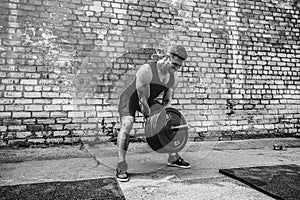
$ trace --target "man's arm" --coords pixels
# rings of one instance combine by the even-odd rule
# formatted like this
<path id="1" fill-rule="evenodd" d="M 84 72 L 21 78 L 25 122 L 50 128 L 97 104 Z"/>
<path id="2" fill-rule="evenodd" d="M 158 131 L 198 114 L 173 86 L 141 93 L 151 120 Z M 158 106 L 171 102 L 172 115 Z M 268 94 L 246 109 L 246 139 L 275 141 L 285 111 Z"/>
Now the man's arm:
<path id="1" fill-rule="evenodd" d="M 152 79 L 152 73 L 150 65 L 146 64 L 144 65 L 142 65 L 138 70 L 136 74 L 136 87 L 140 104 L 141 110 L 145 118 L 147 118 L 150 114 L 150 108 L 148 104 L 148 99 L 150 95 L 150 83 Z"/>
<path id="2" fill-rule="evenodd" d="M 178 82 L 178 75 L 177 77 L 174 73 L 174 82 L 173 86 L 166 91 L 165 92 L 163 98 L 163 103 L 165 107 L 170 107 L 171 105 L 172 97 L 173 99 L 174 90 L 177 88 L 179 80 Z"/>

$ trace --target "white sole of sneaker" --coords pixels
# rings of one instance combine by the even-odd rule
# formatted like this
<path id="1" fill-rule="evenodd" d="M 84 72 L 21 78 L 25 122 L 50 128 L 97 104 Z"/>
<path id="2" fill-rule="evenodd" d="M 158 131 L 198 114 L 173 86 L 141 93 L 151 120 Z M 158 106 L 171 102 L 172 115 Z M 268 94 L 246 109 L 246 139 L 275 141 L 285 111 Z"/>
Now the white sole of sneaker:
<path id="1" fill-rule="evenodd" d="M 125 179 L 121 179 L 117 178 L 118 181 L 123 182 L 128 182 L 129 180 L 129 178 Z"/>
<path id="2" fill-rule="evenodd" d="M 188 169 L 192 166 L 182 166 L 170 163 L 167 163 L 168 166 L 173 167 L 182 168 L 184 169 Z"/>

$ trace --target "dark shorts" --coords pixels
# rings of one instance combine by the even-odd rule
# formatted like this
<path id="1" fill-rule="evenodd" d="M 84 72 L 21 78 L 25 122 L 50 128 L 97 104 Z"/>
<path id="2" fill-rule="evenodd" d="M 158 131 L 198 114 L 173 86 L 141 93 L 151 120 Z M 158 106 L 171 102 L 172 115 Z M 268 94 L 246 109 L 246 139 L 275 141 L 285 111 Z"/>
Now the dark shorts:
<path id="1" fill-rule="evenodd" d="M 130 116 L 135 117 L 136 111 L 139 111 L 140 113 L 140 108 L 139 106 L 138 99 L 137 95 L 134 95 L 130 96 L 125 94 L 127 93 L 122 93 L 119 100 L 119 105 L 118 109 L 121 119 L 124 116 Z"/>
<path id="2" fill-rule="evenodd" d="M 131 116 L 135 118 L 136 111 L 141 112 L 140 105 L 139 107 L 139 102 L 137 94 L 133 95 L 130 97 L 124 93 L 120 96 L 119 103 L 119 109 L 118 107 L 119 114 L 121 118 L 124 116 Z M 148 105 L 150 106 L 151 112 L 153 112 L 157 110 L 160 110 L 163 105 L 156 99 L 155 99 L 151 101 L 148 101 Z M 156 105 L 158 106 L 155 106 Z"/>

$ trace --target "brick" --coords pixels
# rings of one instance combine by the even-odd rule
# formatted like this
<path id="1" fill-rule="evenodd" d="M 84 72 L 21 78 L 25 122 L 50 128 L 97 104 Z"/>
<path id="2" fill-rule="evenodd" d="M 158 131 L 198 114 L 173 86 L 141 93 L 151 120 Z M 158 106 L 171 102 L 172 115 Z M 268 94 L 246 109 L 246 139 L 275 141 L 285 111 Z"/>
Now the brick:
<path id="1" fill-rule="evenodd" d="M 49 115 L 54 118 L 58 118 L 61 117 L 59 118 L 66 117 L 67 117 L 67 112 L 53 112 Z"/>
<path id="2" fill-rule="evenodd" d="M 5 110 L 8 111 L 24 111 L 24 106 L 22 105 L 5 105 Z"/>
<path id="3" fill-rule="evenodd" d="M 36 104 L 51 104 L 51 99 L 33 99 L 33 103 Z"/>
<path id="4" fill-rule="evenodd" d="M 31 79 L 22 79 L 20 82 L 20 84 L 25 85 L 37 85 L 37 80 Z"/>
<path id="5" fill-rule="evenodd" d="M 67 111 L 78 110 L 79 109 L 77 105 L 63 105 L 62 108 L 62 110 Z"/>
<path id="6" fill-rule="evenodd" d="M 33 103 L 32 99 L 15 99 L 14 104 L 32 104 Z"/>
<path id="7" fill-rule="evenodd" d="M 46 128 L 46 130 L 63 130 L 63 125 L 59 124 L 55 124 L 53 125 L 48 125 Z"/>
<path id="8" fill-rule="evenodd" d="M 24 97 L 27 98 L 40 98 L 41 96 L 41 92 L 24 92 Z"/>
<path id="9" fill-rule="evenodd" d="M 73 118 L 73 117 L 76 118 L 84 117 L 84 112 L 68 112 L 68 117 Z"/>
<path id="10" fill-rule="evenodd" d="M 25 131 L 26 130 L 26 126 L 22 125 L 14 126 L 16 125 L 12 126 L 8 126 L 8 130 L 11 131 Z"/>
<path id="11" fill-rule="evenodd" d="M 18 98 L 22 97 L 22 93 L 20 92 L 4 92 L 4 97 L 6 97 L 11 98 L 9 97 L 14 98 Z"/>
<path id="12" fill-rule="evenodd" d="M 61 110 L 61 106 L 59 105 L 45 105 L 44 108 L 45 111 L 60 111 Z"/>
<path id="13" fill-rule="evenodd" d="M 85 134 L 86 133 L 82 130 L 73 130 L 72 133 L 72 135 L 77 136 L 84 136 Z"/>
<path id="14" fill-rule="evenodd" d="M 13 112 L 12 115 L 13 118 L 30 118 L 31 117 L 31 113 L 29 112 Z"/>
<path id="15" fill-rule="evenodd" d="M 14 100 L 15 99 L 4 98 L 0 98 L 0 105 L 11 104 L 13 104 Z"/>
<path id="16" fill-rule="evenodd" d="M 0 112 L 0 119 L 3 118 L 10 118 L 12 115 L 12 113 L 10 112 Z"/>
<path id="17" fill-rule="evenodd" d="M 77 143 L 81 142 L 80 137 L 66 137 L 68 136 L 64 137 L 64 143 L 71 143 L 69 144 Z"/>
<path id="18" fill-rule="evenodd" d="M 40 95 L 44 98 L 54 98 L 59 97 L 59 93 L 55 92 L 42 92 L 42 95 Z"/>
<path id="19" fill-rule="evenodd" d="M 50 118 L 45 118 L 47 119 L 37 119 L 37 123 L 40 124 L 54 124 L 55 122 L 55 120 Z"/>
<path id="20" fill-rule="evenodd" d="M 97 115 L 97 112 L 95 111 L 86 111 L 85 113 L 85 117 L 89 118 L 94 117 L 98 116 Z"/>
<path id="21" fill-rule="evenodd" d="M 66 124 L 64 127 L 64 129 L 70 130 L 79 129 L 80 127 L 80 125 L 78 124 Z"/>
<path id="22" fill-rule="evenodd" d="M 79 110 L 84 111 L 95 111 L 96 109 L 96 107 L 94 106 L 79 106 Z"/>
<path id="23" fill-rule="evenodd" d="M 0 126 L 0 132 L 5 132 L 7 130 L 7 126 Z"/>
<path id="24" fill-rule="evenodd" d="M 17 132 L 16 134 L 16 138 L 21 138 L 19 139 L 26 138 L 32 135 L 32 133 L 30 132 Z"/>
<path id="25" fill-rule="evenodd" d="M 38 0 L 29 0 L 29 4 L 40 5 L 42 4 L 42 2 Z"/>
<path id="26" fill-rule="evenodd" d="M 108 117 L 112 117 L 112 113 L 110 112 L 98 112 L 97 115 L 97 117 L 103 118 Z"/>
<path id="27" fill-rule="evenodd" d="M 58 144 L 63 143 L 63 138 L 47 138 L 46 141 L 46 143 L 54 144 Z"/>
<path id="28" fill-rule="evenodd" d="M 29 86 L 25 85 L 24 88 L 25 91 L 33 91 L 34 87 L 33 86 Z"/>
<path id="29" fill-rule="evenodd" d="M 74 117 L 73 119 L 72 117 L 72 123 L 85 123 L 89 120 L 87 118 L 83 118 L 83 117 L 78 118 Z"/>
<path id="30" fill-rule="evenodd" d="M 95 124 L 82 124 L 81 127 L 81 129 L 85 129 L 83 130 L 88 129 L 94 129 L 98 126 Z"/>
<path id="31" fill-rule="evenodd" d="M 211 121 L 204 121 L 203 123 L 202 121 L 202 126 L 213 126 L 215 124 Z"/>
<path id="32" fill-rule="evenodd" d="M 26 105 L 25 107 L 25 111 L 43 111 L 43 106 L 41 105 Z"/>
<path id="33" fill-rule="evenodd" d="M 34 134 L 36 139 L 37 138 L 46 138 L 52 135 L 52 131 L 47 131 L 41 130 L 43 131 L 36 131 Z"/>
<path id="34" fill-rule="evenodd" d="M 183 105 L 183 109 L 186 110 L 195 110 L 196 109 L 196 105 Z"/>
<path id="35" fill-rule="evenodd" d="M 53 135 L 54 137 L 61 136 L 65 136 L 69 135 L 70 132 L 68 131 L 53 131 Z"/>
<path id="36" fill-rule="evenodd" d="M 68 104 L 69 103 L 69 99 L 52 99 L 52 104 Z"/>
<path id="37" fill-rule="evenodd" d="M 42 125 L 28 125 L 27 127 L 29 131 L 34 131 L 35 132 L 44 130 L 44 126 Z"/>
<path id="38" fill-rule="evenodd" d="M 50 117 L 50 113 L 48 112 L 32 112 L 32 117 L 37 118 L 45 118 Z"/>
<path id="39" fill-rule="evenodd" d="M 16 119 L 6 118 L 8 119 L 3 119 L 3 124 L 1 124 L 5 126 L 14 125 L 21 125 L 22 121 L 20 119 Z"/>
<path id="40" fill-rule="evenodd" d="M 73 120 L 72 119 L 68 118 L 56 118 L 56 123 L 60 123 L 65 124 L 69 123 Z"/>
<path id="41" fill-rule="evenodd" d="M 127 9 L 122 9 L 114 8 L 113 11 L 114 13 L 121 14 L 127 14 Z"/>
<path id="42" fill-rule="evenodd" d="M 30 138 L 29 140 L 28 138 L 28 143 L 31 144 L 45 144 L 46 140 L 47 139 L 41 138 Z"/>

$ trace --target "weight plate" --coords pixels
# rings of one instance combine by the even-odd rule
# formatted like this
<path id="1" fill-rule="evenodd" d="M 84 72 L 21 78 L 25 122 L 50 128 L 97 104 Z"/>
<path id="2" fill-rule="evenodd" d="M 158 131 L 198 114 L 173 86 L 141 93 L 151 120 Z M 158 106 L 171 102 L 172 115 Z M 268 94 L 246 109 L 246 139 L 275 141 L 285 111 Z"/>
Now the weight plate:
<path id="1" fill-rule="evenodd" d="M 185 120 L 181 113 L 177 110 L 173 108 L 165 108 L 161 112 L 153 114 L 149 117 L 145 127 L 146 139 L 150 147 L 155 151 L 159 153 L 173 153 L 178 152 L 183 149 L 186 144 L 188 136 L 188 127 L 184 128 L 176 129 L 171 130 L 171 127 L 176 126 L 187 124 Z"/>
<path id="2" fill-rule="evenodd" d="M 166 108 L 166 121 L 165 130 L 162 132 L 158 132 L 157 135 L 161 144 L 162 144 L 163 148 L 161 151 L 164 152 L 171 153 L 175 153 L 181 151 L 185 146 L 187 141 L 188 135 L 188 127 L 184 128 L 171 130 L 172 125 L 173 126 L 177 126 L 186 124 L 186 122 L 184 118 L 181 113 L 177 110 L 173 108 Z"/>

